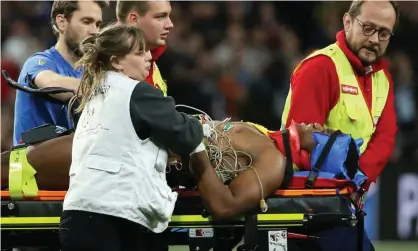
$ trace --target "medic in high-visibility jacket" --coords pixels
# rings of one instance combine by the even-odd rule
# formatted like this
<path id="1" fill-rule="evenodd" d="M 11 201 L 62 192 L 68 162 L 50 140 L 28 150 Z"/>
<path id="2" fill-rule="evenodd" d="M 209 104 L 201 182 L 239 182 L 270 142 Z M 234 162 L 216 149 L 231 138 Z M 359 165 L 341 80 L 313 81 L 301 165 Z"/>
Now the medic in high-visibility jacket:
<path id="1" fill-rule="evenodd" d="M 378 178 L 391 155 L 395 144 L 395 139 L 397 130 L 392 79 L 388 69 L 388 62 L 381 58 L 384 54 L 395 25 L 397 13 L 389 2 L 382 1 L 376 2 L 370 2 L 356 1 L 349 13 L 344 18 L 344 30 L 337 33 L 335 43 L 311 54 L 298 65 L 292 74 L 290 88 L 282 118 L 282 124 L 287 127 L 293 119 L 296 123 L 317 123 L 334 130 L 339 130 L 356 138 L 362 138 L 364 142 L 361 148 L 360 168 L 368 177 L 369 181 L 374 182 Z"/>
<path id="2" fill-rule="evenodd" d="M 394 102 L 393 85 L 387 62 L 382 59 L 395 29 L 399 15 L 397 5 L 391 1 L 353 1 L 348 11 L 344 14 L 343 21 L 344 30 L 339 32 L 336 37 L 337 42 L 311 54 L 298 65 L 292 75 L 290 90 L 286 102 L 281 123 L 286 127 L 293 120 L 299 123 L 318 123 L 327 128 L 340 131 L 351 136 L 355 139 L 361 138 L 364 142 L 360 148 L 359 168 L 367 177 L 367 182 L 362 186 L 367 190 L 369 185 L 378 178 L 390 157 L 394 148 L 397 129 Z M 322 238 L 318 241 L 322 250 L 332 250 L 347 251 L 356 249 L 356 228 L 339 228 L 328 232 L 324 232 Z M 363 251 L 373 250 L 373 246 L 364 234 Z"/>

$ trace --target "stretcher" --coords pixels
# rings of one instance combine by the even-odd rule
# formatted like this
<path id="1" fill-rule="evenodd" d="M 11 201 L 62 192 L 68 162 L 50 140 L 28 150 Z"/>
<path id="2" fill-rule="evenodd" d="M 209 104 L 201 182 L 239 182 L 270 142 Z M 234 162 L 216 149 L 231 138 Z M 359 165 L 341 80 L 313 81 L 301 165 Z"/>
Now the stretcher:
<path id="1" fill-rule="evenodd" d="M 278 190 L 266 200 L 270 210 L 264 213 L 255 211 L 244 216 L 225 221 L 213 221 L 205 210 L 198 192 L 190 189 L 178 189 L 179 197 L 167 231 L 168 233 L 166 240 L 169 245 L 188 245 L 191 250 L 208 250 L 212 248 L 216 250 L 230 250 L 244 237 L 245 251 L 250 245 L 259 247 L 251 250 L 268 250 L 272 244 L 271 240 L 276 233 L 286 233 L 285 239 L 302 238 L 307 239 L 314 238 L 315 233 L 321 230 L 344 226 L 355 226 L 358 222 L 358 215 L 353 211 L 348 198 L 352 192 L 350 185 L 337 190 L 333 188 L 313 189 L 300 189 Z M 58 234 L 63 201 L 66 191 L 38 191 L 37 196 L 15 200 L 11 199 L 9 191 L 1 191 L 1 231 L 3 248 L 9 248 L 22 246 L 43 247 L 59 250 L 59 241 Z"/>
<path id="2" fill-rule="evenodd" d="M 338 227 L 357 225 L 359 237 L 363 235 L 363 219 L 364 215 L 358 207 L 353 205 L 351 198 L 354 193 L 359 192 L 355 184 L 350 181 L 330 178 L 318 178 L 313 189 L 306 189 L 305 184 L 308 177 L 295 175 L 292 180 L 288 190 L 278 190 L 266 200 L 269 210 L 264 213 L 256 209 L 242 216 L 226 221 L 214 221 L 205 209 L 198 192 L 193 189 L 177 189 L 179 195 L 170 224 L 160 241 L 165 241 L 169 245 L 188 245 L 191 250 L 199 250 L 204 251 L 212 249 L 216 251 L 231 250 L 244 236 L 244 244 L 240 246 L 238 250 L 305 250 L 294 245 L 300 238 L 306 242 L 316 239 L 315 234 L 322 230 L 326 230 Z M 18 181 L 16 187 L 9 186 L 10 191 L 1 191 L 1 231 L 2 249 L 18 248 L 23 246 L 36 247 L 45 247 L 51 250 L 60 250 L 58 237 L 62 207 L 66 191 L 48 191 L 38 190 L 34 176 L 26 177 L 19 175 L 15 175 Z M 47 89 L 33 89 L 29 87 L 21 86 L 10 78 L 6 72 L 2 71 L 3 76 L 12 87 L 25 92 L 45 94 L 59 93 L 71 91 L 57 88 Z M 11 165 L 22 163 L 21 159 L 15 157 L 10 160 Z M 362 238 L 359 238 L 358 251 L 362 250 Z M 19 168 L 25 168 L 25 164 Z"/>

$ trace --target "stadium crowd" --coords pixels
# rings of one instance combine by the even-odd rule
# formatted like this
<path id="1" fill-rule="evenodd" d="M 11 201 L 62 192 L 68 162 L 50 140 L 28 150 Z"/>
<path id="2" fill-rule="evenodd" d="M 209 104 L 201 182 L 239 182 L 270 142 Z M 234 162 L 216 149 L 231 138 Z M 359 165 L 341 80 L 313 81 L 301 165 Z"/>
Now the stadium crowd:
<path id="1" fill-rule="evenodd" d="M 168 93 L 175 98 L 177 103 L 189 105 L 208 112 L 214 119 L 229 118 L 253 121 L 264 125 L 272 129 L 278 129 L 281 125 L 281 115 L 289 86 L 289 78 L 292 70 L 298 62 L 315 49 L 323 47 L 335 41 L 335 35 L 342 27 L 342 15 L 347 9 L 349 2 L 232 2 L 172 2 L 172 17 L 174 27 L 169 36 L 168 49 L 158 61 L 159 67 L 169 86 Z M 412 156 L 408 161 L 418 161 L 418 125 L 416 120 L 418 87 L 417 79 L 418 65 L 418 49 L 413 39 L 418 33 L 418 2 L 400 2 L 401 14 L 400 27 L 396 30 L 387 55 L 389 59 L 395 85 L 396 105 L 399 129 L 396 149 L 393 155 L 392 162 Z M 49 12 L 52 2 L 48 1 L 1 1 L 1 40 L 2 44 L 1 59 L 1 68 L 8 71 L 13 79 L 17 79 L 22 65 L 28 57 L 37 52 L 53 46 L 55 41 L 50 24 Z M 14 104 L 14 90 L 10 89 L 2 77 L 1 82 L 1 145 L 2 151 L 9 149 L 12 143 L 12 136 Z M 115 2 L 111 2 L 111 6 L 104 14 L 104 21 L 115 22 Z"/>

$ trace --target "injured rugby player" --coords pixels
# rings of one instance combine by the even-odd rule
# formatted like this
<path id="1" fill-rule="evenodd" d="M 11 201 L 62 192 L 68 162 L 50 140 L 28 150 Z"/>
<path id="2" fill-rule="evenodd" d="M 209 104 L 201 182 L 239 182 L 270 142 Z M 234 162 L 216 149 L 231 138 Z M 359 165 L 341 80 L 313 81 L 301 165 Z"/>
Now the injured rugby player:
<path id="1" fill-rule="evenodd" d="M 284 133 L 288 133 L 290 139 L 291 157 L 295 165 L 302 170 L 310 170 L 310 160 L 309 155 L 316 146 L 313 136 L 313 132 L 322 132 L 330 135 L 331 130 L 325 130 L 318 124 L 293 124 L 285 131 L 271 131 L 259 125 L 246 122 L 215 122 L 215 128 L 212 139 L 205 139 L 207 151 L 195 155 L 189 160 L 183 160 L 188 162 L 197 184 L 198 189 L 209 213 L 216 219 L 227 219 L 254 209 L 259 206 L 263 212 L 267 210 L 267 205 L 264 199 L 280 188 L 285 188 L 289 183 L 293 175 L 293 166 L 290 164 L 290 171 L 285 157 L 286 147 L 283 140 Z"/>
<path id="2" fill-rule="evenodd" d="M 283 131 L 270 131 L 259 125 L 247 122 L 216 122 L 214 141 L 206 140 L 207 153 L 199 154 L 191 160 L 193 173 L 199 190 L 203 198 L 207 202 L 209 211 L 217 218 L 226 218 L 246 211 L 262 203 L 263 199 L 280 187 L 284 181 L 284 188 L 293 176 L 293 170 L 286 170 L 285 147 L 282 138 Z M 44 190 L 68 190 L 69 179 L 68 174 L 71 163 L 72 135 L 67 135 L 40 143 L 35 146 L 29 147 L 27 154 L 28 161 L 37 172 L 36 179 L 39 189 Z M 291 157 L 295 166 L 302 170 L 309 170 L 310 166 L 309 154 L 316 145 L 312 136 L 313 132 L 321 132 L 325 130 L 318 124 L 293 124 L 287 129 L 290 139 Z M 7 189 L 9 164 L 8 153 L 2 153 L 2 189 Z M 182 162 L 189 161 L 184 156 Z M 228 187 L 220 184 L 228 183 Z"/>

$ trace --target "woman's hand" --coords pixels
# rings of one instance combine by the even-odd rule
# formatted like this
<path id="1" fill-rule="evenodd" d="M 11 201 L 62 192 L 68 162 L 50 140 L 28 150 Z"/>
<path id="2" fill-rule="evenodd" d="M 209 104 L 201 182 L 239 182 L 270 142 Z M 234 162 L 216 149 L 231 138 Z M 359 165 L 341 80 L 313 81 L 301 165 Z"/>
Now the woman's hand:
<path id="1" fill-rule="evenodd" d="M 177 163 L 181 163 L 182 160 L 181 159 L 180 155 L 177 154 L 173 152 L 169 149 L 168 152 L 168 164 Z"/>

